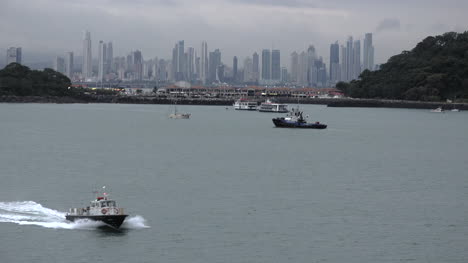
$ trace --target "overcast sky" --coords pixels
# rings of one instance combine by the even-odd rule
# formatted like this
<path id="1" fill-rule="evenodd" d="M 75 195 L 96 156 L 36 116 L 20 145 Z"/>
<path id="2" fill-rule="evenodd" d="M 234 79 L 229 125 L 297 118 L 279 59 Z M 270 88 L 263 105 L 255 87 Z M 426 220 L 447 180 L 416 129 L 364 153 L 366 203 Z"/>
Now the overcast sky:
<path id="1" fill-rule="evenodd" d="M 289 66 L 289 54 L 293 51 L 303 51 L 311 44 L 316 47 L 318 54 L 328 61 L 330 44 L 338 40 L 342 45 L 349 35 L 362 40 L 366 32 L 374 32 L 375 59 L 377 63 L 383 63 L 391 56 L 412 48 L 418 42 L 428 35 L 434 35 L 449 31 L 463 32 L 468 29 L 468 0 L 363 0 L 359 1 L 347 0 L 80 0 L 0 0 L 0 47 L 4 50 L 10 46 L 22 46 L 26 61 L 28 53 L 37 53 L 61 55 L 64 51 L 74 51 L 77 56 L 81 56 L 83 31 L 90 30 L 93 43 L 93 57 L 96 57 L 98 40 L 113 41 L 115 55 L 126 55 L 130 50 L 141 49 L 145 59 L 156 57 L 170 59 L 172 46 L 179 40 L 185 40 L 185 47 L 194 47 L 199 52 L 202 40 L 208 41 L 208 50 L 221 49 L 223 63 L 231 64 L 233 55 L 237 55 L 242 61 L 245 57 L 264 48 L 281 49 L 282 66 Z"/>

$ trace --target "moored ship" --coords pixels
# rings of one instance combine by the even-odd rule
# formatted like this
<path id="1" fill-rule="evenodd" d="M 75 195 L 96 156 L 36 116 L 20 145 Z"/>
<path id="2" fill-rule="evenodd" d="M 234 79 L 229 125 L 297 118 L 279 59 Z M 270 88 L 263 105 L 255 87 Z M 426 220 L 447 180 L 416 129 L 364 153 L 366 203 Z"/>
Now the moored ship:
<path id="1" fill-rule="evenodd" d="M 248 110 L 253 111 L 257 109 L 257 102 L 255 101 L 250 100 L 241 98 L 236 101 L 235 102 L 233 105 L 234 109 L 237 110 Z"/>
<path id="2" fill-rule="evenodd" d="M 268 112 L 283 113 L 287 113 L 288 111 L 288 106 L 287 104 L 275 103 L 269 100 L 264 101 L 266 102 L 261 103 L 261 105 L 256 109 L 260 112 Z"/>
<path id="3" fill-rule="evenodd" d="M 124 209 L 117 207 L 116 202 L 113 200 L 108 198 L 106 193 L 104 193 L 103 196 L 99 196 L 94 200 L 90 201 L 90 206 L 83 208 L 70 208 L 68 213 L 66 215 L 66 219 L 70 221 L 82 220 L 86 220 L 101 221 L 110 226 L 117 229 L 121 226 L 127 216 L 129 216 L 124 213 Z"/>

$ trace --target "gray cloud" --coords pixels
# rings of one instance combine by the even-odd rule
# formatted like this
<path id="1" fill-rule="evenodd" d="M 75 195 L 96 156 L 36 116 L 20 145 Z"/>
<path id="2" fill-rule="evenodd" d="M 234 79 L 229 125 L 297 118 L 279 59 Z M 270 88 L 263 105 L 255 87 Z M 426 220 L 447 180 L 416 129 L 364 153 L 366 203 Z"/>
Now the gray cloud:
<path id="1" fill-rule="evenodd" d="M 396 31 L 400 30 L 400 21 L 397 19 L 392 19 L 388 18 L 381 21 L 376 28 L 375 32 L 390 31 Z"/>
<path id="2" fill-rule="evenodd" d="M 317 6 L 313 3 L 310 2 L 312 1 L 302 0 L 291 0 L 287 1 L 283 0 L 229 0 L 234 3 L 238 3 L 254 5 L 274 6 L 293 7 L 299 7 L 316 8 Z"/>

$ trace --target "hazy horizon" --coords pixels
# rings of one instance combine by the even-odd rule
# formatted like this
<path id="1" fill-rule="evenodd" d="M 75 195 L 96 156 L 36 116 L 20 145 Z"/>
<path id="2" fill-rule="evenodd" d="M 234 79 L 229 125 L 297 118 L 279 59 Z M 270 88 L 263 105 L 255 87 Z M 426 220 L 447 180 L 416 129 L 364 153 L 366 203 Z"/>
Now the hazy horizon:
<path id="1" fill-rule="evenodd" d="M 28 54 L 38 59 L 52 59 L 57 55 L 62 56 L 67 51 L 73 51 L 77 57 L 82 55 L 83 32 L 87 30 L 91 32 L 93 57 L 97 57 L 98 41 L 113 42 L 115 56 L 123 56 L 136 49 L 141 50 L 145 59 L 158 58 L 170 59 L 173 46 L 179 40 L 185 40 L 185 47 L 194 47 L 199 54 L 202 40 L 208 41 L 208 50 L 221 49 L 223 63 L 230 65 L 234 55 L 241 61 L 247 56 L 266 48 L 281 49 L 281 65 L 289 67 L 291 52 L 306 50 L 309 45 L 314 45 L 318 55 L 324 57 L 324 62 L 328 65 L 330 43 L 337 41 L 343 45 L 349 35 L 362 41 L 365 33 L 373 33 L 373 44 L 375 48 L 375 64 L 384 63 L 390 57 L 412 48 L 425 37 L 451 31 L 463 32 L 467 30 L 468 20 L 465 14 L 468 9 L 468 1 L 450 0 L 443 2 L 431 0 L 427 1 L 417 0 L 409 2 L 398 0 L 392 2 L 364 0 L 363 1 L 325 0 L 310 1 L 302 0 L 207 0 L 194 1 L 174 0 L 104 0 L 98 1 L 42 0 L 22 2 L 7 0 L 0 4 L 0 46 L 2 53 L 0 63 L 5 61 L 6 49 L 11 46 L 22 46 L 26 64 L 31 59 Z"/>

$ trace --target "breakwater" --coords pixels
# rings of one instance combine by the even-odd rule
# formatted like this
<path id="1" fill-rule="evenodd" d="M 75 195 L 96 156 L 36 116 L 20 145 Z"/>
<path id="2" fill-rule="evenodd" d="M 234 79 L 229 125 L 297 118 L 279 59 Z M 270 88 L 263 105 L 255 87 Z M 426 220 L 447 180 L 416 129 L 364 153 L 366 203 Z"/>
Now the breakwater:
<path id="1" fill-rule="evenodd" d="M 172 104 L 176 103 L 180 105 L 203 105 L 226 106 L 231 106 L 237 98 L 165 98 L 150 96 L 124 96 L 102 95 L 80 95 L 82 96 L 70 97 L 38 96 L 0 96 L 0 103 L 68 103 L 110 103 L 133 104 Z M 462 103 L 428 102 L 389 100 L 358 99 L 340 98 L 342 99 L 323 98 L 292 98 L 281 97 L 275 99 L 276 102 L 290 104 L 315 104 L 326 105 L 329 107 L 355 107 L 378 108 L 402 108 L 425 109 L 433 109 L 441 106 L 443 109 L 448 110 L 455 108 L 462 110 L 468 110 L 468 103 Z M 251 98 L 259 103 L 265 101 L 264 97 Z"/>

